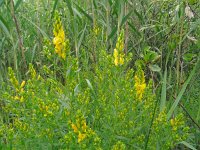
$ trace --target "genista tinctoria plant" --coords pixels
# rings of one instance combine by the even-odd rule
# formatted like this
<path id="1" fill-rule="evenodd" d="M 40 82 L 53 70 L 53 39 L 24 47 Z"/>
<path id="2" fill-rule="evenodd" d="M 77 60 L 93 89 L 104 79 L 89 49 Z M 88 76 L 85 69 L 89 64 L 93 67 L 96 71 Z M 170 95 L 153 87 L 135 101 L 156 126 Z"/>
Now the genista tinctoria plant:
<path id="1" fill-rule="evenodd" d="M 124 56 L 125 58 L 124 49 L 124 30 L 122 30 L 119 35 L 117 39 L 116 45 L 114 51 L 113 55 L 114 57 L 114 63 L 116 66 L 121 65 L 125 64 L 124 63 Z"/>
<path id="2" fill-rule="evenodd" d="M 22 81 L 18 80 L 13 70 L 9 67 L 9 85 L 4 85 L 7 91 L 0 95 L 1 100 L 6 104 L 2 107 L 4 122 L 1 120 L 0 133 L 0 144 L 8 147 L 10 144 L 15 149 L 24 149 L 23 143 L 28 142 L 28 148 L 37 149 L 47 145 L 47 149 L 55 148 L 56 149 L 111 149 L 115 150 L 132 149 L 144 149 L 148 138 L 147 149 L 154 149 L 158 148 L 165 149 L 174 148 L 176 144 L 186 139 L 189 133 L 189 129 L 185 124 L 183 114 L 179 114 L 167 121 L 167 116 L 165 111 L 160 113 L 156 106 L 157 101 L 155 93 L 152 92 L 152 81 L 145 80 L 145 73 L 141 67 L 136 67 L 138 69 L 128 68 L 128 64 L 132 58 L 131 54 L 123 55 L 123 34 L 120 34 L 116 45 L 117 57 L 113 57 L 113 55 L 106 52 L 103 46 L 99 52 L 98 63 L 95 63 L 92 71 L 77 68 L 76 63 L 76 59 L 69 55 L 63 56 L 59 54 L 61 65 L 56 63 L 50 66 L 46 65 L 41 66 L 40 71 L 36 70 L 32 64 L 29 65 L 29 69 L 26 76 L 26 80 Z M 63 70 L 64 83 L 58 79 L 57 70 Z M 47 43 L 46 48 L 51 48 L 52 45 Z M 77 71 L 80 75 L 77 79 Z M 66 58 L 68 61 L 61 61 Z M 57 58 L 58 53 L 54 54 Z"/>
<path id="3" fill-rule="evenodd" d="M 143 94 L 146 87 L 145 78 L 144 73 L 141 69 L 139 70 L 138 71 L 135 75 L 134 78 L 135 82 L 134 86 L 136 90 L 136 96 L 138 100 L 142 100 Z"/>
<path id="4" fill-rule="evenodd" d="M 67 53 L 69 53 L 70 46 L 69 45 L 69 39 L 65 37 L 65 34 L 61 19 L 58 13 L 55 13 L 55 20 L 53 33 L 54 35 L 53 43 L 55 47 L 55 53 L 57 53 L 59 57 L 65 60 L 66 58 Z"/>
<path id="5" fill-rule="evenodd" d="M 156 102 L 156 95 L 152 93 L 152 81 L 146 81 L 144 71 L 139 67 L 135 72 L 133 69 L 123 70 L 113 64 L 113 57 L 104 51 L 100 57 L 103 64 L 96 64 L 94 72 L 88 75 L 88 72 L 80 72 L 82 83 L 78 82 L 75 76 L 70 77 L 71 83 L 64 85 L 54 78 L 54 71 L 45 65 L 41 68 L 42 74 L 38 73 L 34 68 L 32 64 L 29 65 L 29 69 L 26 80 L 19 82 L 11 68 L 9 68 L 10 79 L 10 83 L 7 88 L 8 92 L 4 92 L 0 97 L 5 103 L 3 110 L 5 123 L 1 122 L 0 131 L 0 138 L 1 144 L 8 145 L 12 143 L 12 146 L 17 149 L 23 148 L 23 142 L 30 141 L 31 148 L 38 149 L 34 143 L 43 142 L 38 144 L 42 147 L 42 144 L 52 145 L 59 149 L 65 148 L 70 149 L 136 149 L 144 149 L 148 131 L 151 126 L 151 131 L 147 148 L 154 149 L 158 146 L 162 149 L 167 149 L 172 148 L 178 143 L 187 139 L 189 132 L 189 128 L 185 125 L 184 116 L 180 114 L 168 121 L 166 115 L 165 111 L 160 113 L 157 109 L 154 117 L 153 112 Z M 124 65 L 129 62 L 125 61 Z M 151 124 L 153 118 L 152 127 Z"/>

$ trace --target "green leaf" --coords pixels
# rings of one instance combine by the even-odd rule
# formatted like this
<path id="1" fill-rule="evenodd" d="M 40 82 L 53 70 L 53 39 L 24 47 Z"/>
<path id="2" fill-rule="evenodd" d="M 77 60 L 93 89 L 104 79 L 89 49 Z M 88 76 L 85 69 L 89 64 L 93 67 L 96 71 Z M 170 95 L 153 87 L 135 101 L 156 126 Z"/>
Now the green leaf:
<path id="1" fill-rule="evenodd" d="M 78 18 L 82 20 L 82 16 L 80 12 L 75 8 L 74 7 L 72 8 L 74 13 L 75 14 L 79 17 Z"/>
<path id="2" fill-rule="evenodd" d="M 144 50 L 144 60 L 147 62 L 151 62 L 152 63 L 159 59 L 160 58 L 160 54 L 159 56 L 158 53 L 154 51 L 149 50 L 150 48 L 151 47 L 146 47 Z"/>
<path id="3" fill-rule="evenodd" d="M 74 95 L 76 95 L 80 92 L 79 88 L 79 84 L 78 83 L 74 89 Z"/>
<path id="4" fill-rule="evenodd" d="M 192 5 L 196 4 L 198 0 L 189 0 L 189 4 Z"/>
<path id="5" fill-rule="evenodd" d="M 190 144 L 185 141 L 181 141 L 183 142 L 179 142 L 192 150 L 198 150 L 195 148 Z"/>
<path id="6" fill-rule="evenodd" d="M 93 4 L 95 9 L 97 9 L 97 7 L 96 0 L 93 0 Z"/>
<path id="7" fill-rule="evenodd" d="M 149 67 L 151 71 L 156 72 L 160 72 L 161 70 L 161 69 L 158 65 L 154 64 L 155 65 L 150 64 Z"/>
<path id="8" fill-rule="evenodd" d="M 88 79 L 85 79 L 88 85 L 88 86 L 91 90 L 94 96 L 96 95 L 93 87 L 91 83 Z"/>
<path id="9" fill-rule="evenodd" d="M 154 62 L 160 58 L 160 54 L 159 56 L 156 52 L 152 51 L 151 52 L 149 60 L 150 62 Z"/>
<path id="10" fill-rule="evenodd" d="M 88 79 L 85 79 L 87 83 L 89 88 L 93 91 L 94 91 L 93 87 L 91 83 Z"/>
<path id="11" fill-rule="evenodd" d="M 191 53 L 186 53 L 185 55 L 184 53 L 183 60 L 187 61 L 185 62 L 190 62 L 193 58 L 193 57 L 197 56 Z"/>
<path id="12" fill-rule="evenodd" d="M 145 48 L 144 46 L 144 50 L 145 54 L 150 51 L 151 47 L 150 46 L 146 46 Z"/>

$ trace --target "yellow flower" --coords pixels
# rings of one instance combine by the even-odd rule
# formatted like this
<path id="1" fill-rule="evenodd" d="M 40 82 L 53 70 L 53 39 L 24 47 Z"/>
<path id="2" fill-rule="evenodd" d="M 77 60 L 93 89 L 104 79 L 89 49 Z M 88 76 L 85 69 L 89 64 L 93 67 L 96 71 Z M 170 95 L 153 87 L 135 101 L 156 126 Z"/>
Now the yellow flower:
<path id="1" fill-rule="evenodd" d="M 74 132 L 77 136 L 78 142 L 79 143 L 85 139 L 85 138 L 89 138 L 96 133 L 92 130 L 92 129 L 88 127 L 85 119 L 83 118 L 77 118 L 76 121 L 76 123 L 74 124 L 70 121 L 71 126 L 74 131 Z"/>
<path id="2" fill-rule="evenodd" d="M 24 103 L 24 99 L 23 95 L 20 99 L 21 104 L 23 101 Z"/>
<path id="3" fill-rule="evenodd" d="M 86 138 L 86 134 L 81 134 L 83 133 L 79 132 L 78 137 L 78 143 L 79 143 L 85 139 Z"/>
<path id="4" fill-rule="evenodd" d="M 15 96 L 14 99 L 15 100 L 20 100 L 20 97 L 19 96 Z"/>
<path id="5" fill-rule="evenodd" d="M 79 132 L 78 131 L 78 129 L 76 125 L 72 123 L 71 125 L 73 130 L 74 130 L 75 133 Z"/>
<path id="6" fill-rule="evenodd" d="M 93 28 L 93 33 L 94 31 L 95 35 L 98 35 L 100 31 L 100 28 L 99 27 L 95 25 Z"/>
<path id="7" fill-rule="evenodd" d="M 175 124 L 175 119 L 172 118 L 170 121 L 171 126 L 174 126 Z"/>
<path id="8" fill-rule="evenodd" d="M 117 66 L 119 62 L 118 59 L 118 52 L 115 48 L 114 51 L 114 55 L 113 53 L 114 56 L 114 60 L 115 58 L 114 62 L 116 66 Z"/>
<path id="9" fill-rule="evenodd" d="M 20 86 L 20 88 L 23 88 L 25 85 L 25 81 L 23 81 Z"/>
<path id="10" fill-rule="evenodd" d="M 85 120 L 84 120 L 82 124 L 82 128 L 83 132 L 86 132 L 87 126 Z"/>
<path id="11" fill-rule="evenodd" d="M 118 58 L 118 52 L 116 48 L 115 47 L 113 56 L 116 58 Z"/>
<path id="12" fill-rule="evenodd" d="M 125 144 L 123 142 L 119 141 L 112 147 L 112 150 L 125 150 L 126 148 Z"/>
<path id="13" fill-rule="evenodd" d="M 124 34 L 123 29 L 119 36 L 117 40 L 116 46 L 114 50 L 113 57 L 114 55 L 114 62 L 115 66 L 122 65 L 124 64 L 124 51 L 123 53 L 124 45 Z"/>
<path id="14" fill-rule="evenodd" d="M 135 85 L 134 86 L 136 90 L 136 96 L 141 102 L 143 95 L 144 91 L 146 87 L 145 78 L 144 77 L 144 73 L 141 69 L 140 76 L 139 78 L 137 74 L 136 74 L 134 78 L 135 80 Z"/>
<path id="15" fill-rule="evenodd" d="M 56 19 L 54 26 L 54 32 L 53 30 L 54 36 L 53 43 L 55 47 L 55 51 L 58 55 L 60 57 L 65 60 L 66 58 L 66 46 L 65 35 L 61 20 L 59 16 L 57 14 Z"/>
<path id="16" fill-rule="evenodd" d="M 124 63 L 124 59 L 123 55 L 120 55 L 119 62 L 120 65 L 123 65 Z"/>

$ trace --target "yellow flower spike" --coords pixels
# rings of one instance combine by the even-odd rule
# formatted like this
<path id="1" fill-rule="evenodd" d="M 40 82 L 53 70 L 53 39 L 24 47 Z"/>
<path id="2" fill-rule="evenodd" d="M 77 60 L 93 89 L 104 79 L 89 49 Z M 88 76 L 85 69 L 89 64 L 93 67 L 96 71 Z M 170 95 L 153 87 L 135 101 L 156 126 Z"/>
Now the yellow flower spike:
<path id="1" fill-rule="evenodd" d="M 116 49 L 120 50 L 119 49 L 120 43 L 118 38 L 118 42 L 116 44 Z"/>
<path id="2" fill-rule="evenodd" d="M 20 88 L 23 88 L 24 87 L 26 82 L 24 81 L 23 80 L 20 86 Z"/>
<path id="3" fill-rule="evenodd" d="M 20 100 L 20 97 L 19 96 L 15 96 L 14 99 L 15 100 Z"/>
<path id="4" fill-rule="evenodd" d="M 77 118 L 76 121 L 77 128 L 80 128 L 81 126 L 81 122 L 80 118 Z"/>
<path id="5" fill-rule="evenodd" d="M 123 51 L 124 47 L 124 31 L 122 30 L 117 40 L 117 41 L 113 54 L 114 58 L 114 62 L 115 66 L 122 65 L 124 64 L 124 56 L 125 56 Z"/>
<path id="6" fill-rule="evenodd" d="M 23 92 L 24 94 L 24 88 L 21 88 L 19 92 L 22 94 Z"/>
<path id="7" fill-rule="evenodd" d="M 65 61 L 66 57 L 65 53 L 61 53 L 61 56 Z"/>
<path id="8" fill-rule="evenodd" d="M 19 83 L 14 73 L 14 72 L 11 67 L 8 68 L 9 76 L 10 79 L 9 79 L 12 84 L 15 88 L 17 91 L 19 87 Z"/>
<path id="9" fill-rule="evenodd" d="M 146 89 L 146 85 L 144 75 L 144 73 L 141 69 L 140 72 L 137 73 L 134 77 L 135 81 L 135 85 L 134 86 L 136 90 L 136 96 L 140 102 L 142 100 L 144 91 Z"/>
<path id="10" fill-rule="evenodd" d="M 113 56 L 116 58 L 118 58 L 118 52 L 116 48 L 114 50 Z"/>
<path id="11" fill-rule="evenodd" d="M 124 60 L 123 55 L 120 55 L 119 62 L 120 65 L 123 65 L 124 64 Z"/>
<path id="12" fill-rule="evenodd" d="M 23 95 L 20 99 L 21 104 L 23 101 L 24 103 L 24 99 Z"/>
<path id="13" fill-rule="evenodd" d="M 87 126 L 85 120 L 82 125 L 82 128 L 83 132 L 86 132 Z"/>
<path id="14" fill-rule="evenodd" d="M 175 125 L 174 124 L 174 119 L 171 119 L 170 122 L 171 126 Z"/>
<path id="15" fill-rule="evenodd" d="M 36 77 L 36 72 L 32 64 L 29 64 L 29 69 L 31 76 L 32 79 L 35 79 Z"/>
<path id="16" fill-rule="evenodd" d="M 47 106 L 45 106 L 45 110 L 48 111 L 49 109 L 49 107 Z"/>
<path id="17" fill-rule="evenodd" d="M 16 78 L 15 77 L 13 81 L 15 82 L 13 82 L 16 87 L 19 85 L 19 84 Z"/>
<path id="18" fill-rule="evenodd" d="M 117 58 L 116 60 L 115 58 L 114 64 L 115 62 L 115 66 L 118 66 L 119 63 Z"/>
<path id="19" fill-rule="evenodd" d="M 69 50 L 69 42 L 68 38 L 66 41 L 65 39 L 65 35 L 61 20 L 58 14 L 56 14 L 54 26 L 54 31 L 53 29 L 54 36 L 53 43 L 55 47 L 55 53 L 57 53 L 59 57 L 60 57 L 65 60 L 66 58 L 66 49 L 67 51 L 66 47 L 66 45 Z"/>

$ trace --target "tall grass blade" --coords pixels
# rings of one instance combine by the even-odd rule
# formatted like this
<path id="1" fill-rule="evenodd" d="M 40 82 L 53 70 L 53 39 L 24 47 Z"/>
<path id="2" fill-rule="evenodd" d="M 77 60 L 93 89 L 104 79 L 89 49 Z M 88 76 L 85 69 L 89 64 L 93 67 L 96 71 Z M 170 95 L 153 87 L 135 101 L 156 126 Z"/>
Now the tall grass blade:
<path id="1" fill-rule="evenodd" d="M 134 12 L 138 18 L 143 24 L 144 22 L 144 20 L 141 14 L 135 9 Z"/>
<path id="2" fill-rule="evenodd" d="M 133 24 L 133 23 L 128 22 L 128 24 L 132 32 L 134 32 L 139 36 L 141 37 L 141 34 L 136 28 Z"/>
<path id="3" fill-rule="evenodd" d="M 94 96 L 96 97 L 96 94 L 94 89 L 90 81 L 91 80 L 85 79 L 89 88 L 90 88 Z"/>
<path id="4" fill-rule="evenodd" d="M 19 6 L 20 6 L 21 2 L 23 2 L 23 0 L 18 0 L 15 5 L 14 8 L 16 11 Z"/>
<path id="5" fill-rule="evenodd" d="M 131 15 L 133 11 L 130 11 L 128 14 L 123 17 L 121 24 L 122 27 L 127 20 L 128 20 Z"/>
<path id="6" fill-rule="evenodd" d="M 198 150 L 192 146 L 192 145 L 185 141 L 182 141 L 181 144 L 185 145 L 187 147 L 192 150 Z"/>
<path id="7" fill-rule="evenodd" d="M 12 38 L 11 37 L 9 30 L 9 27 L 5 20 L 4 21 L 3 17 L 0 16 L 0 28 L 2 28 L 2 29 L 5 33 L 8 38 Z"/>
<path id="8" fill-rule="evenodd" d="M 167 68 L 166 68 L 164 73 L 164 77 L 162 83 L 161 99 L 160 104 L 160 111 L 161 113 L 164 109 L 166 105 L 166 95 L 167 91 L 166 87 L 167 81 Z"/>
<path id="9" fill-rule="evenodd" d="M 83 40 L 86 29 L 86 24 L 84 29 L 85 30 L 83 30 L 80 38 L 78 42 L 78 49 L 79 49 Z"/>
<path id="10" fill-rule="evenodd" d="M 167 117 L 168 121 L 171 117 L 173 113 L 181 99 L 188 85 L 195 73 L 198 65 L 199 65 L 199 57 L 198 60 L 196 64 L 190 74 L 188 78 L 185 83 L 184 83 L 182 88 L 177 97 L 175 101 L 171 107 L 167 115 Z"/>
<path id="11" fill-rule="evenodd" d="M 54 4 L 51 17 L 52 19 L 54 17 L 54 13 L 57 5 L 58 4 L 58 0 L 55 0 L 54 3 Z"/>
<path id="12" fill-rule="evenodd" d="M 93 20 L 91 16 L 84 10 L 76 4 L 74 3 L 78 10 L 86 16 L 89 20 L 90 21 L 92 22 Z"/>
<path id="13" fill-rule="evenodd" d="M 80 12 L 75 8 L 73 6 L 73 11 L 75 15 L 76 13 L 76 15 L 82 22 L 82 16 Z"/>
<path id="14" fill-rule="evenodd" d="M 4 0 L 0 0 L 0 6 L 3 4 Z"/>
<path id="15" fill-rule="evenodd" d="M 65 0 L 65 1 L 67 4 L 67 6 L 69 10 L 71 15 L 74 16 L 74 12 L 73 12 L 71 0 Z"/>
<path id="16" fill-rule="evenodd" d="M 117 31 L 117 27 L 114 27 L 112 31 L 109 35 L 108 37 L 108 41 L 114 36 Z"/>
<path id="17" fill-rule="evenodd" d="M 38 26 L 33 22 L 25 17 L 26 16 L 21 15 L 21 17 L 22 17 L 35 27 L 35 28 L 39 30 L 42 35 L 46 38 L 50 40 L 49 36 Z"/>

